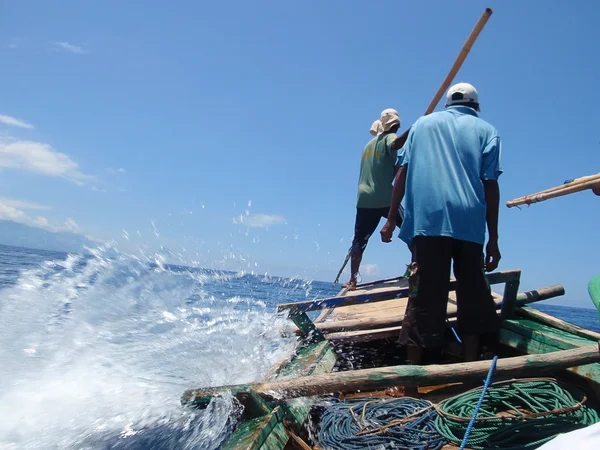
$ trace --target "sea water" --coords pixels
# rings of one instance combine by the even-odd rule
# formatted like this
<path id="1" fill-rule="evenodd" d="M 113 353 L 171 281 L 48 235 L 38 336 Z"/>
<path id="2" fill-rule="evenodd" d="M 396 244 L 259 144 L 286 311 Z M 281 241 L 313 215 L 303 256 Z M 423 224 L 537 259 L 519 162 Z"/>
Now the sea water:
<path id="1" fill-rule="evenodd" d="M 339 290 L 328 283 L 216 271 L 165 264 L 161 255 L 125 254 L 114 248 L 97 248 L 92 255 L 82 256 L 0 246 L 0 449 L 94 449 L 215 449 L 229 433 L 239 408 L 234 399 L 226 396 L 215 399 L 204 412 L 182 407 L 179 399 L 185 389 L 258 381 L 294 344 L 290 322 L 276 314 L 276 304 L 334 295 Z M 598 330 L 597 313 L 589 310 L 559 307 L 539 308 L 586 327 Z"/>

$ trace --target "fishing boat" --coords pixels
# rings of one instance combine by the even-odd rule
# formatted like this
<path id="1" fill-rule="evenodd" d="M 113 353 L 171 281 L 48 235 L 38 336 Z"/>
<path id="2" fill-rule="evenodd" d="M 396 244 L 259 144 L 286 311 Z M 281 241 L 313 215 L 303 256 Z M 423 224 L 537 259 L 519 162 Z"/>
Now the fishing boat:
<path id="1" fill-rule="evenodd" d="M 421 437 L 413 433 L 413 438 L 429 442 L 430 446 L 397 448 L 459 448 L 470 419 L 469 414 L 457 418 L 456 403 L 469 403 L 473 409 L 483 388 L 478 386 L 492 368 L 493 383 L 487 390 L 506 389 L 523 417 L 511 420 L 499 418 L 485 439 L 503 439 L 510 448 L 519 448 L 530 439 L 514 432 L 506 438 L 506 430 L 531 427 L 537 431 L 530 442 L 545 442 L 559 433 L 574 430 L 600 421 L 600 352 L 599 348 L 600 334 L 557 318 L 530 307 L 532 303 L 563 295 L 564 287 L 557 285 L 519 293 L 520 270 L 511 270 L 487 274 L 489 284 L 503 286 L 503 293 L 494 295 L 502 325 L 496 344 L 487 350 L 495 357 L 471 362 L 461 362 L 460 338 L 453 330 L 457 308 L 454 292 L 450 292 L 448 304 L 448 335 L 443 364 L 418 366 L 402 364 L 401 350 L 396 343 L 407 302 L 408 291 L 407 278 L 401 277 L 357 285 L 355 292 L 342 289 L 336 297 L 279 305 L 278 310 L 295 323 L 298 338 L 295 352 L 275 367 L 269 377 L 254 384 L 189 389 L 182 396 L 183 405 L 205 408 L 215 396 L 230 392 L 244 408 L 234 431 L 222 449 L 362 448 L 331 444 L 337 434 L 321 428 L 324 422 L 330 429 L 338 423 L 337 435 L 343 440 L 361 442 L 367 449 L 371 438 L 386 439 L 392 434 L 401 435 L 402 423 L 376 432 L 362 410 L 367 405 L 409 410 L 407 415 L 429 412 L 427 430 Z M 518 405 L 520 395 L 542 399 L 546 390 L 557 395 L 536 406 Z M 420 399 L 403 398 L 393 390 L 399 386 L 418 386 Z M 401 422 L 407 417 L 395 417 L 395 423 Z M 313 321 L 308 314 L 320 313 Z M 473 433 L 485 434 L 475 426 Z M 473 445 L 465 448 L 489 448 Z M 440 430 L 431 425 L 437 422 Z"/>
<path id="2" fill-rule="evenodd" d="M 243 408 L 232 433 L 220 448 L 246 450 L 395 448 L 420 449 L 481 449 L 494 448 L 517 449 L 547 447 L 557 435 L 567 434 L 574 445 L 590 439 L 582 430 L 600 426 L 600 334 L 532 308 L 534 303 L 564 295 L 566 289 L 559 284 L 519 293 L 521 270 L 508 270 L 486 274 L 488 283 L 501 291 L 493 294 L 501 324 L 497 339 L 476 362 L 461 361 L 461 340 L 454 328 L 457 310 L 455 290 L 457 280 L 451 279 L 447 310 L 447 337 L 441 365 L 402 365 L 402 351 L 397 342 L 408 298 L 408 279 L 400 277 L 359 284 L 354 292 L 343 289 L 334 297 L 279 305 L 277 309 L 294 323 L 298 341 L 295 350 L 276 366 L 265 379 L 250 384 L 189 389 L 182 395 L 181 403 L 189 407 L 206 408 L 215 397 L 229 392 Z M 570 181 L 563 185 L 507 202 L 508 207 L 532 203 L 589 189 L 600 196 L 600 175 Z M 589 293 L 600 314 L 600 275 L 589 282 Z M 404 397 L 398 387 L 417 387 L 420 398 Z"/>

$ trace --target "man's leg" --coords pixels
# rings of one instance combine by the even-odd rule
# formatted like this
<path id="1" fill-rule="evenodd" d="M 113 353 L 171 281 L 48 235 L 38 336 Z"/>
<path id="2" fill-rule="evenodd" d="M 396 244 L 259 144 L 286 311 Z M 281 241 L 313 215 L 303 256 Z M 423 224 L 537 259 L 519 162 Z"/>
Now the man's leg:
<path id="1" fill-rule="evenodd" d="M 351 253 L 351 272 L 350 281 L 343 286 L 350 290 L 354 290 L 356 287 L 357 278 L 363 254 L 369 239 L 378 226 L 380 219 L 380 210 L 372 208 L 357 208 L 354 237 L 350 251 Z"/>
<path id="2" fill-rule="evenodd" d="M 457 315 L 458 323 L 457 330 L 463 342 L 463 356 L 466 361 L 474 361 L 478 359 L 480 351 L 480 336 L 486 334 L 495 335 L 499 328 L 500 322 L 488 282 L 482 265 L 483 261 L 483 245 L 465 241 L 453 240 L 454 273 L 457 281 L 457 305 L 458 311 Z"/>
<path id="3" fill-rule="evenodd" d="M 449 237 L 431 237 L 417 236 L 413 242 L 412 260 L 409 279 L 409 298 L 401 329 L 399 343 L 407 347 L 407 359 L 409 364 L 419 364 L 436 362 L 441 354 L 446 328 L 447 305 L 452 251 L 452 243 Z"/>

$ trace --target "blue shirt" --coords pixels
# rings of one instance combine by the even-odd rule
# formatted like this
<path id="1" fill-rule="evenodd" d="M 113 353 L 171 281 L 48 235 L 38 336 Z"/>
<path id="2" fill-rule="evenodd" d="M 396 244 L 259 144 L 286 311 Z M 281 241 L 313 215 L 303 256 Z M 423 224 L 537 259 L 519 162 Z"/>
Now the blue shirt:
<path id="1" fill-rule="evenodd" d="M 474 109 L 464 106 L 452 106 L 445 110 L 419 118 L 412 127 L 398 159 L 401 166 L 408 166 L 404 201 L 405 217 L 398 236 L 410 246 L 415 236 L 444 236 L 484 244 L 486 228 L 486 205 L 483 180 L 497 180 L 502 172 L 500 163 L 501 143 L 496 129 L 478 116 Z"/>

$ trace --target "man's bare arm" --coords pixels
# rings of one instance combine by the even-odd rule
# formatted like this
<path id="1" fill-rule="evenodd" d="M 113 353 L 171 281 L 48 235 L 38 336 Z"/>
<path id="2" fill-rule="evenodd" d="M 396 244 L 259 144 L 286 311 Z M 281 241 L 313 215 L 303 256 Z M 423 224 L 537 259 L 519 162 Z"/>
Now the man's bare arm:
<path id="1" fill-rule="evenodd" d="M 395 139 L 393 143 L 391 145 L 392 150 L 398 150 L 402 148 L 406 142 L 410 130 L 410 126 L 408 129 Z"/>
<path id="2" fill-rule="evenodd" d="M 500 199 L 499 186 L 496 180 L 483 180 L 486 204 L 487 205 L 486 220 L 488 228 L 489 238 L 486 248 L 485 265 L 485 270 L 489 272 L 495 270 L 498 266 L 501 256 L 498 244 L 498 226 L 499 204 Z"/>
<path id="3" fill-rule="evenodd" d="M 406 179 L 408 167 L 407 165 L 400 167 L 396 174 L 393 190 L 391 204 L 388 214 L 387 220 L 380 232 L 381 236 L 383 242 L 391 242 L 392 235 L 396 226 L 396 217 L 398 209 L 405 193 Z"/>
<path id="4" fill-rule="evenodd" d="M 487 206 L 486 219 L 490 240 L 498 240 L 498 228 L 499 206 L 500 199 L 499 186 L 497 180 L 484 180 L 483 182 L 485 194 L 485 199 Z"/>

